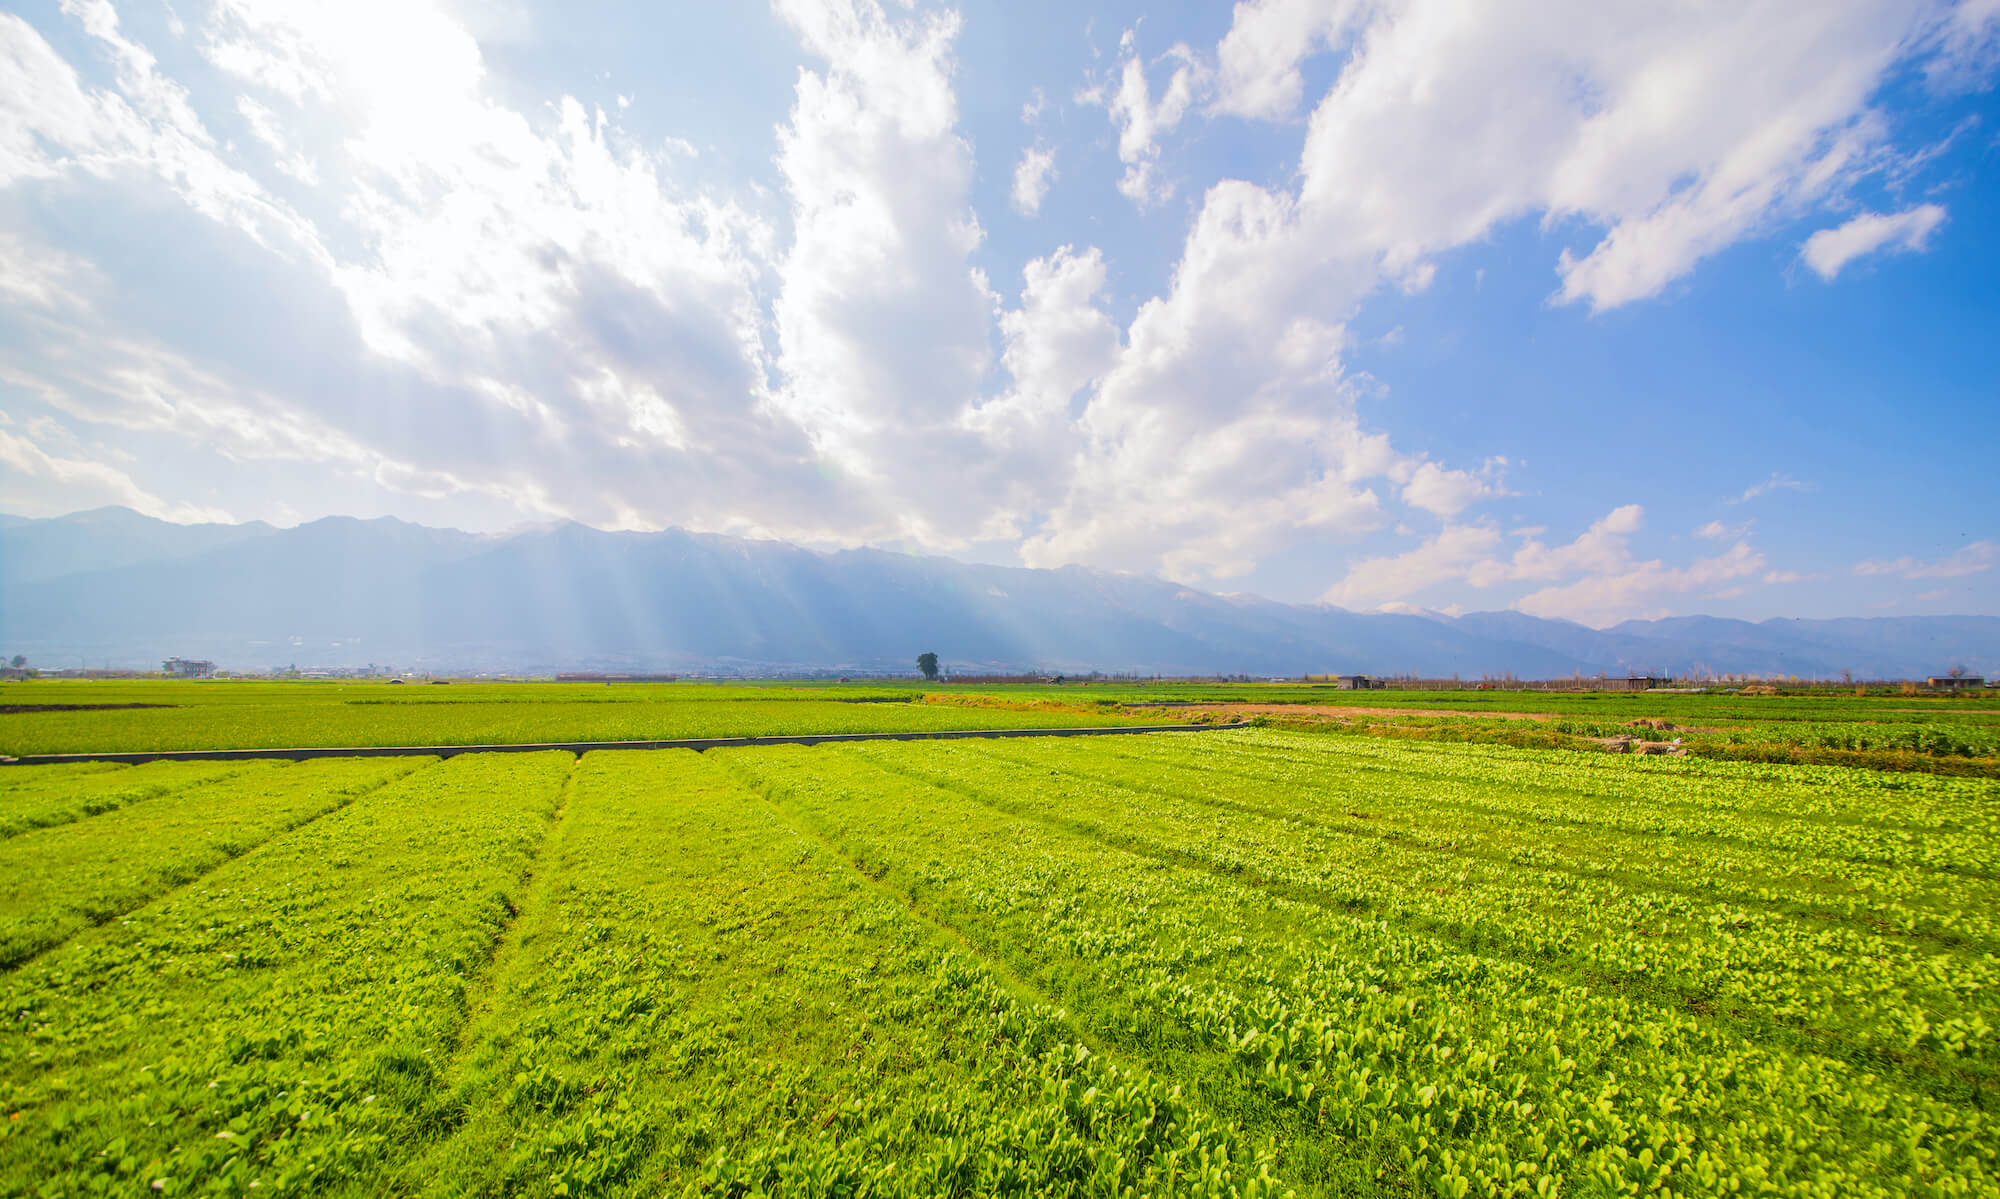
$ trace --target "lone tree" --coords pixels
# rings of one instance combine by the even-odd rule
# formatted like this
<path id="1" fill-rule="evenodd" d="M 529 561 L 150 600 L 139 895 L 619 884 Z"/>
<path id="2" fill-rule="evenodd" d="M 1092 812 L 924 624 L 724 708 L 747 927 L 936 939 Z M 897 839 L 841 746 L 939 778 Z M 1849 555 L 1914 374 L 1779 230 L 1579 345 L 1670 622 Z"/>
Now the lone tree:
<path id="1" fill-rule="evenodd" d="M 927 680 L 935 681 L 939 678 L 938 656 L 933 652 L 926 652 L 919 655 L 916 661 L 919 668 Z"/>

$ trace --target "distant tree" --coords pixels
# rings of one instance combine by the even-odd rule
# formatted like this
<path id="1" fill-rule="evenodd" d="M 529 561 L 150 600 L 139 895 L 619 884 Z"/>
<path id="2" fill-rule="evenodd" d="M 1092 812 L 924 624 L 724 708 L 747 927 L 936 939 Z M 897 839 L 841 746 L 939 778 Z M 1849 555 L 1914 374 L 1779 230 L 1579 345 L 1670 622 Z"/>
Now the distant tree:
<path id="1" fill-rule="evenodd" d="M 17 653 L 10 659 L 10 664 L 12 668 L 19 669 L 23 668 L 27 665 L 27 660 L 24 654 Z"/>
<path id="2" fill-rule="evenodd" d="M 927 680 L 936 681 L 939 675 L 938 655 L 933 652 L 926 652 L 919 655 L 916 661 L 919 668 Z"/>
<path id="3" fill-rule="evenodd" d="M 1965 677 L 1968 672 L 1966 667 L 1961 664 L 1955 664 L 1950 669 L 1948 673 L 1949 677 L 1956 679 Z"/>

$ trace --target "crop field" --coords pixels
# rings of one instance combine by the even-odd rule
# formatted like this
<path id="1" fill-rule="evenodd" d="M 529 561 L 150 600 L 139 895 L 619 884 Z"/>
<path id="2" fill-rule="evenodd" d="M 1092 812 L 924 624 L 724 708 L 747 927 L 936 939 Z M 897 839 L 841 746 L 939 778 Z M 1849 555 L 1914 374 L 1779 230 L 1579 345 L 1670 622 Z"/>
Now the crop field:
<path id="1" fill-rule="evenodd" d="M 1591 749 L 1590 741 L 1630 735 L 1636 720 L 1669 725 L 1691 754 L 1723 759 L 1814 763 L 2000 777 L 2000 701 L 1981 697 L 1488 692 L 1340 691 L 1330 685 L 1102 681 L 1083 684 L 944 686 L 894 680 L 863 682 L 596 684 L 457 682 L 444 686 L 374 682 L 43 681 L 0 685 L 0 755 L 236 748 L 459 745 L 1154 724 L 1257 719 L 1329 732 L 1485 742 L 1525 747 Z"/>
<path id="2" fill-rule="evenodd" d="M 913 690 L 858 686 L 824 689 L 739 685 L 655 684 L 633 685 L 455 683 L 447 686 L 364 683 L 137 682 L 0 684 L 0 755 L 198 749 L 455 745 L 666 739 L 825 733 L 885 732 L 1172 723 L 1157 713 L 929 705 Z"/>
<path id="3" fill-rule="evenodd" d="M 1989 1195 L 2000 1191 L 2000 784 L 1984 779 L 1230 729 L 1200 734 L 669 751 L 0 769 L 0 1194 L 673 1195 Z"/>

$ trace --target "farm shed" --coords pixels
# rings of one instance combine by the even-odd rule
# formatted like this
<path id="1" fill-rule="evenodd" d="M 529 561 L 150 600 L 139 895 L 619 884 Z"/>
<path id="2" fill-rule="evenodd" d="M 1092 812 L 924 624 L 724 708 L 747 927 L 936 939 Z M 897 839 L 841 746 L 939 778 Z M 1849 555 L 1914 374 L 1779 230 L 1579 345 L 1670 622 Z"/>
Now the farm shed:
<path id="1" fill-rule="evenodd" d="M 1942 690 L 1956 690 L 1983 689 L 1986 681 L 1980 676 L 1948 676 L 1929 676 L 1926 681 L 1926 686 L 1931 689 Z"/>
<path id="2" fill-rule="evenodd" d="M 1384 686 L 1383 681 L 1369 676 L 1359 675 L 1343 675 L 1335 677 L 1337 689 L 1346 690 L 1356 690 L 1379 689 Z"/>

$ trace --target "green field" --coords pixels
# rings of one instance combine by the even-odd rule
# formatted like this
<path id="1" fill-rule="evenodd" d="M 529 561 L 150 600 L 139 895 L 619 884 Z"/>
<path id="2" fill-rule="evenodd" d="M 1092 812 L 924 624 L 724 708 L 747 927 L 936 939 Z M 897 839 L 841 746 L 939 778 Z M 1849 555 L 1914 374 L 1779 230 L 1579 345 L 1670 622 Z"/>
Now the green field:
<path id="1" fill-rule="evenodd" d="M 2000 1189 L 2000 784 L 1984 779 L 1243 729 L 1134 737 L 375 760 L 0 769 L 0 1193 L 532 1195 L 1990 1195 Z"/>
<path id="2" fill-rule="evenodd" d="M 90 710 L 0 711 L 0 754 L 256 748 L 463 745 L 699 738 L 768 735 L 1172 723 L 1156 713 L 1004 707 L 980 708 L 925 704 L 919 691 L 866 686 L 828 687 L 680 684 L 455 683 L 447 686 L 368 683 L 141 682 L 0 684 L 0 707 L 104 705 Z M 161 705 L 142 708 L 109 707 L 130 704 Z"/>
<path id="3" fill-rule="evenodd" d="M 1229 713 L 1180 705 L 1255 705 L 1270 722 L 1314 725 L 1323 731 L 1502 743 L 1534 748 L 1596 749 L 1586 739 L 1628 735 L 1633 720 L 1670 721 L 1692 754 L 1714 757 L 1935 770 L 2000 777 L 2000 701 L 1977 697 L 1574 693 L 1471 691 L 1341 691 L 1329 685 L 1117 681 L 1061 685 L 939 686 L 915 682 L 672 684 L 453 683 L 445 686 L 375 682 L 139 682 L 48 681 L 0 685 L 0 754 L 306 747 L 461 745 L 1178 723 L 1197 718 L 1227 720 Z"/>

